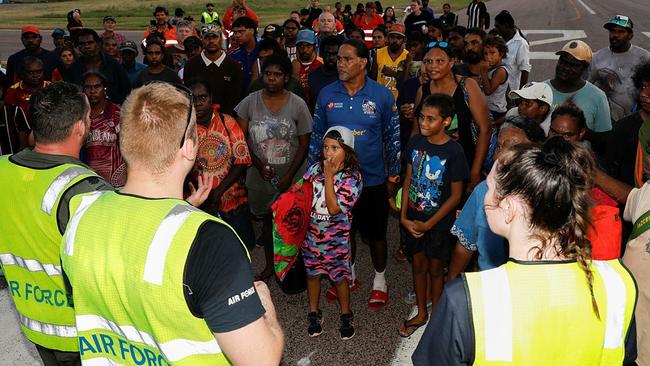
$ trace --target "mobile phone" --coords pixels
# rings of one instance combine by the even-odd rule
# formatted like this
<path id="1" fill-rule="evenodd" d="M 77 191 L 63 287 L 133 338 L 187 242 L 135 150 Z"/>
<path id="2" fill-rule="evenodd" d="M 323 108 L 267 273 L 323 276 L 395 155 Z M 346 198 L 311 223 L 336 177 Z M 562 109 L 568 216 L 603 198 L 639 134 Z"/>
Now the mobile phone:
<path id="1" fill-rule="evenodd" d="M 150 22 L 150 26 L 155 26 L 153 27 L 157 26 L 157 21 L 155 20 L 151 20 Z"/>

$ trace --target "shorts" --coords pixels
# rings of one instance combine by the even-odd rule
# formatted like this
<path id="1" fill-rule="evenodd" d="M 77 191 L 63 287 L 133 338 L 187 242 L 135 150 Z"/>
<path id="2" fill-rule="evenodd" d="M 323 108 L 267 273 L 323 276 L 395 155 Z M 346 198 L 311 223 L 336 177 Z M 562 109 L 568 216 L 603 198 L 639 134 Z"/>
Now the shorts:
<path id="1" fill-rule="evenodd" d="M 423 237 L 417 238 L 413 237 L 410 232 L 406 231 L 406 249 L 408 254 L 413 255 L 422 252 L 426 257 L 439 259 L 445 263 L 449 262 L 453 248 L 455 247 L 456 239 L 450 232 L 449 230 L 433 229 L 424 233 Z"/>
<path id="2" fill-rule="evenodd" d="M 385 183 L 377 186 L 364 187 L 352 211 L 353 215 L 352 227 L 352 231 L 358 230 L 364 238 L 376 241 L 386 241 L 389 208 L 387 187 Z"/>
<path id="3" fill-rule="evenodd" d="M 311 241 L 306 241 L 301 249 L 307 276 L 317 276 L 322 274 L 327 275 L 332 282 L 337 283 L 343 280 L 351 281 L 351 254 L 349 246 L 349 240 L 341 242 L 333 241 L 322 243 L 315 243 Z"/>

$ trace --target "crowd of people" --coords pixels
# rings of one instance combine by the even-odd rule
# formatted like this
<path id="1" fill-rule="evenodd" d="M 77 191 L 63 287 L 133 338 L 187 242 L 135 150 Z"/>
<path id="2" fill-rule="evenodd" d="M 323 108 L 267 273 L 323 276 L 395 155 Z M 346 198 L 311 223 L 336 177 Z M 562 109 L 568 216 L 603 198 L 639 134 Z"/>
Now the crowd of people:
<path id="1" fill-rule="evenodd" d="M 325 299 L 340 304 L 340 338 L 347 341 L 356 334 L 351 298 L 361 285 L 355 270 L 357 238 L 369 246 L 374 275 L 366 307 L 380 311 L 388 302 L 389 254 L 412 265 L 413 282 L 389 293 L 417 307 L 414 317 L 391 324 L 403 338 L 428 324 L 412 359 L 417 365 L 514 364 L 650 364 L 650 286 L 650 249 L 650 52 L 633 44 L 634 26 L 629 16 L 615 15 L 603 25 L 610 45 L 594 52 L 586 42 L 573 39 L 560 48 L 553 78 L 530 82 L 529 42 L 508 10 L 491 17 L 482 1 L 472 0 L 467 7 L 468 25 L 462 26 L 448 3 L 436 15 L 426 0 L 413 0 L 404 11 L 373 2 L 321 7 L 319 0 L 310 0 L 309 7 L 291 12 L 283 24 L 264 24 L 245 0 L 235 0 L 221 17 L 211 2 L 198 18 L 158 6 L 141 39 L 129 40 L 117 30 L 118 18 L 105 15 L 102 34 L 84 26 L 80 8 L 69 12 L 67 28 L 52 31 L 53 51 L 46 50 L 42 31 L 33 24 L 21 28 L 22 49 L 9 57 L 2 85 L 0 124 L 0 201 L 7 213 L 1 222 L 0 261 L 26 337 L 34 343 L 46 366 L 84 362 L 107 364 L 279 364 L 285 340 L 265 281 L 273 276 L 281 220 L 274 218 L 274 204 L 298 192 L 306 197 L 305 228 L 299 247 L 309 301 L 305 327 L 310 338 L 322 334 L 321 285 L 326 282 Z M 390 214 L 399 218 L 400 243 L 387 243 Z M 264 249 L 265 268 L 253 275 L 249 252 Z M 253 222 L 261 221 L 261 233 L 256 237 Z"/>

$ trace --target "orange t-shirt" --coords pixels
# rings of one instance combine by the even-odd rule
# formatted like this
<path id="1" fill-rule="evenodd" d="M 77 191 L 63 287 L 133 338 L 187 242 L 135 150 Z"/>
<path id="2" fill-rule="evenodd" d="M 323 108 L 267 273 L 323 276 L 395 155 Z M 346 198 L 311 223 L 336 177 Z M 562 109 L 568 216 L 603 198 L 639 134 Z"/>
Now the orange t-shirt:
<path id="1" fill-rule="evenodd" d="M 364 30 L 365 35 L 364 40 L 369 49 L 374 47 L 372 39 L 372 33 L 375 28 L 380 25 L 384 24 L 384 21 L 382 17 L 376 14 L 374 14 L 372 18 L 369 22 L 364 14 L 357 16 L 354 20 L 354 24 Z"/>

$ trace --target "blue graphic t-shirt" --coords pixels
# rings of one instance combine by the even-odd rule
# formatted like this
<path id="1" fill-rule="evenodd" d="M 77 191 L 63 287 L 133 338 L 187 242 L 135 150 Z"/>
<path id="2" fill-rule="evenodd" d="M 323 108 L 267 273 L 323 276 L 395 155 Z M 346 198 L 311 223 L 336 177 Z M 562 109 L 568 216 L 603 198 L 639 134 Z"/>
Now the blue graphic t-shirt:
<path id="1" fill-rule="evenodd" d="M 440 145 L 431 144 L 426 137 L 419 134 L 412 137 L 407 146 L 405 153 L 408 163 L 413 168 L 408 196 L 407 218 L 416 220 L 425 221 L 432 217 L 435 213 L 451 195 L 451 182 L 469 180 L 469 170 L 463 149 L 460 144 L 450 139 L 445 143 Z M 453 222 L 453 212 L 436 225 L 436 229 L 449 230 Z"/>

